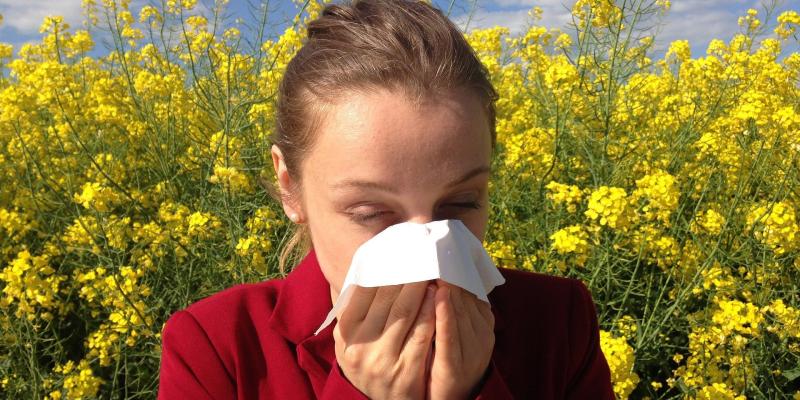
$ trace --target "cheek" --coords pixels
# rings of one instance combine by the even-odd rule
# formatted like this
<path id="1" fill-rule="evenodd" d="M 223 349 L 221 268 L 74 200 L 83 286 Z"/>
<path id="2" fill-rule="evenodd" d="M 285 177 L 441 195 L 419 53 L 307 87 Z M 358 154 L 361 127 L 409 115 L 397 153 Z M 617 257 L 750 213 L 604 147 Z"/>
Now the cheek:
<path id="1" fill-rule="evenodd" d="M 323 238 L 318 236 L 313 239 L 315 251 L 323 274 L 333 289 L 337 292 L 339 292 L 347 272 L 349 265 L 349 260 L 346 247 L 339 243 L 333 238 L 323 236 Z"/>
<path id="2" fill-rule="evenodd" d="M 485 209 L 475 213 L 469 217 L 461 220 L 467 228 L 481 241 L 483 241 L 487 227 L 487 218 L 488 214 Z"/>
<path id="3" fill-rule="evenodd" d="M 464 224 L 472 233 L 476 237 L 480 240 L 483 241 L 486 232 L 488 228 L 488 220 L 490 205 L 488 196 L 484 195 L 481 200 L 482 205 L 480 209 L 473 212 L 466 213 L 461 219 Z"/>
<path id="4" fill-rule="evenodd" d="M 317 209 L 309 214 L 309 228 L 311 232 L 312 242 L 322 271 L 334 291 L 339 292 L 348 270 L 353 254 L 360 244 L 369 237 L 360 238 L 365 234 L 352 232 L 352 227 L 348 226 L 346 222 L 332 213 L 325 211 L 321 212 Z"/>

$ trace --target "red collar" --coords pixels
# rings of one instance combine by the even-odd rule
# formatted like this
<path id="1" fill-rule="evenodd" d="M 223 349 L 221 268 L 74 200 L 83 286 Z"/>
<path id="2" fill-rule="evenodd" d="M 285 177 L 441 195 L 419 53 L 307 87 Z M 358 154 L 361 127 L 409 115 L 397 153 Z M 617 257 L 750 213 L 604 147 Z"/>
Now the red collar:
<path id="1" fill-rule="evenodd" d="M 278 295 L 275 307 L 269 320 L 270 326 L 287 339 L 296 344 L 310 337 L 323 321 L 328 312 L 332 307 L 329 284 L 322 273 L 314 249 L 311 249 L 301 261 L 286 277 Z M 329 330 L 326 328 L 320 335 Z"/>
<path id="2" fill-rule="evenodd" d="M 332 332 L 335 321 L 315 336 L 314 332 L 324 320 L 332 305 L 330 294 L 330 287 L 320 268 L 315 252 L 312 248 L 299 264 L 295 266 L 285 279 L 278 295 L 276 303 L 268 323 L 274 330 L 296 346 L 298 365 L 308 373 L 315 393 L 319 396 L 322 392 L 329 373 L 335 362 L 335 350 Z"/>

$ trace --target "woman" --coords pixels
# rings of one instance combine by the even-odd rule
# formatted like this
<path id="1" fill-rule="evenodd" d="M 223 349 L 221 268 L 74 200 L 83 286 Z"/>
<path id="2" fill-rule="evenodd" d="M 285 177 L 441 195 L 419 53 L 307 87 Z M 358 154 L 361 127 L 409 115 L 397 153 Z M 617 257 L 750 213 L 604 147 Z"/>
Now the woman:
<path id="1" fill-rule="evenodd" d="M 449 398 L 613 398 L 608 365 L 600 349 L 597 319 L 589 291 L 580 281 L 501 268 L 506 283 L 490 292 L 491 307 L 467 291 L 441 281 L 358 289 L 335 322 L 316 335 L 312 335 L 336 300 L 354 252 L 363 243 L 392 224 L 409 221 L 422 223 L 443 219 L 460 219 L 477 238 L 483 238 L 487 223 L 488 182 L 495 141 L 495 92 L 483 67 L 457 28 L 440 12 L 424 2 L 367 0 L 345 5 L 329 5 L 308 27 L 308 40 L 287 67 L 279 93 L 272 154 L 281 205 L 298 228 L 296 240 L 309 246 L 305 257 L 286 278 L 235 287 L 198 302 L 172 316 L 164 329 L 159 398 L 339 398 Z"/>

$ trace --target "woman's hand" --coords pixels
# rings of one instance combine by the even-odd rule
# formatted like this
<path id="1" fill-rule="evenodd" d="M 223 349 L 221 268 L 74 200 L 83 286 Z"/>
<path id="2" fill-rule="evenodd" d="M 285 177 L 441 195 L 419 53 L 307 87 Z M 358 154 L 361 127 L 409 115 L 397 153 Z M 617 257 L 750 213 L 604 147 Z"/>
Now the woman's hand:
<path id="1" fill-rule="evenodd" d="M 371 288 L 356 286 L 348 304 L 338 317 L 338 321 L 333 331 L 336 359 L 344 374 L 353 385 L 370 398 L 381 399 L 421 399 L 425 398 L 428 373 L 425 368 L 432 345 L 434 330 L 436 326 L 434 304 L 436 285 L 427 281 L 401 285 L 396 285 Z M 450 376 L 444 373 L 443 378 Z"/>
<path id="2" fill-rule="evenodd" d="M 433 400 L 446 399 L 470 399 L 488 368 L 495 341 L 494 330 L 494 317 L 488 304 L 464 289 L 439 280 L 435 300 L 435 314 L 436 326 L 433 357 L 431 364 L 430 381 L 428 385 L 428 398 Z"/>

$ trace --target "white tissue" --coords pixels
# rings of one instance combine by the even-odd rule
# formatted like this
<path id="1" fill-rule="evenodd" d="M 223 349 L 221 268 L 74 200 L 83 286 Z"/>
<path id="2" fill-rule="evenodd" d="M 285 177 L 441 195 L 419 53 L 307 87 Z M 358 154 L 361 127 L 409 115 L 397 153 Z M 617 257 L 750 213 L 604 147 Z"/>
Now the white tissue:
<path id="1" fill-rule="evenodd" d="M 354 285 L 365 287 L 375 287 L 441 279 L 469 291 L 488 303 L 487 295 L 495 287 L 506 282 L 496 267 L 480 241 L 460 220 L 450 219 L 429 222 L 425 224 L 406 222 L 393 225 L 382 231 L 361 245 L 354 254 L 339 296 L 323 323 L 316 331 L 315 335 L 331 323 L 340 309 L 346 306 L 350 299 Z"/>

